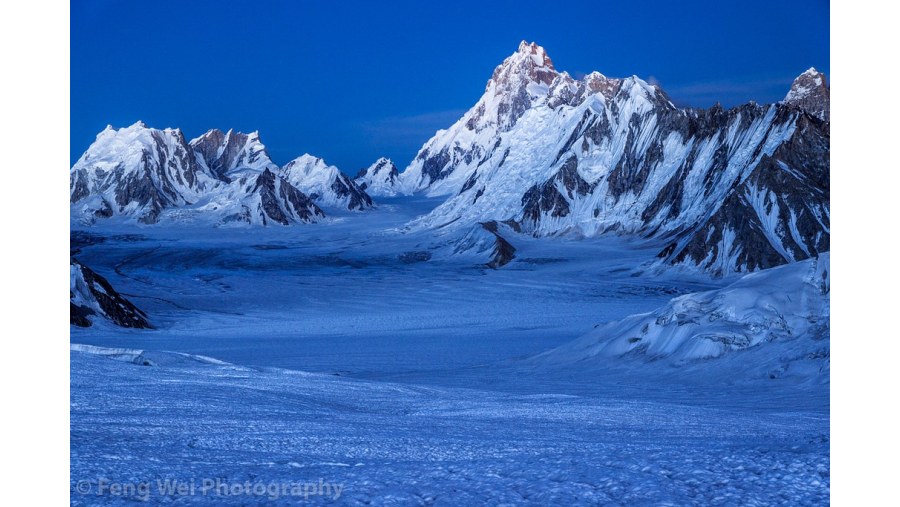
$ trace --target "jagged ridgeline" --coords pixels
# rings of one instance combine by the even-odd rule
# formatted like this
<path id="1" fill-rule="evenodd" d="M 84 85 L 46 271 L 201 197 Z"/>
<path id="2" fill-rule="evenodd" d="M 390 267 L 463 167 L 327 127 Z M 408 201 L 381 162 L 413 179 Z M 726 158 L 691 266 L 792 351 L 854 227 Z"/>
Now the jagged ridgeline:
<path id="1" fill-rule="evenodd" d="M 560 234 L 591 236 L 606 233 L 638 235 L 666 245 L 659 255 L 668 263 L 694 265 L 720 274 L 765 268 L 814 256 L 829 249 L 829 92 L 824 75 L 811 68 L 797 78 L 783 102 L 767 105 L 751 103 L 727 110 L 718 105 L 709 109 L 677 108 L 662 89 L 636 77 L 610 78 L 596 72 L 577 80 L 556 69 L 542 46 L 522 42 L 516 52 L 496 68 L 480 100 L 453 125 L 428 141 L 399 179 L 404 191 L 449 196 L 445 203 L 411 223 L 411 229 L 452 228 L 492 220 L 518 223 L 522 231 L 538 236 Z"/>
<path id="2" fill-rule="evenodd" d="M 188 143 L 179 129 L 157 130 L 138 122 L 131 126 L 117 130 L 108 126 L 70 170 L 70 197 L 72 217 L 88 224 L 98 219 L 119 216 L 150 224 L 166 219 L 173 221 L 208 220 L 218 225 L 236 222 L 264 225 L 313 222 L 326 215 L 320 206 L 357 210 L 373 207 L 372 199 L 352 180 L 320 159 L 307 154 L 281 168 L 272 162 L 257 133 L 245 134 L 239 132 L 212 130 Z"/>
<path id="3" fill-rule="evenodd" d="M 121 215 L 147 224 L 165 220 L 210 219 L 217 225 L 235 222 L 266 225 L 314 222 L 332 209 L 362 210 L 373 206 L 372 197 L 419 193 L 446 197 L 446 202 L 408 224 L 406 231 L 467 231 L 484 223 L 515 224 L 515 234 L 589 236 L 610 233 L 640 236 L 659 243 L 662 262 L 695 266 L 718 274 L 761 269 L 812 257 L 830 249 L 830 139 L 829 90 L 825 76 L 812 68 L 797 77 L 783 101 L 765 106 L 752 102 L 729 110 L 717 105 L 709 109 L 677 108 L 663 90 L 636 77 L 610 78 L 595 71 L 578 80 L 556 69 L 543 47 L 525 42 L 493 72 L 479 101 L 452 126 L 433 135 L 403 172 L 384 157 L 351 179 L 319 158 L 306 154 L 280 168 L 272 162 L 257 133 L 245 134 L 213 130 L 188 143 L 178 129 L 155 130 L 140 123 L 118 130 L 107 128 L 70 171 L 72 217 L 84 222 Z"/>

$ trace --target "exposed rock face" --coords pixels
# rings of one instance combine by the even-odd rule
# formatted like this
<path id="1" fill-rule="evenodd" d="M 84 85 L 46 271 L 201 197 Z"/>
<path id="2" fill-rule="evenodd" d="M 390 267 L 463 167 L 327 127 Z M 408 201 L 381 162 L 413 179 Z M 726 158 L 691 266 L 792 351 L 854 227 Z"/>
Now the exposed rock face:
<path id="1" fill-rule="evenodd" d="M 493 269 L 497 269 L 507 264 L 514 259 L 516 250 L 514 246 L 505 239 L 499 232 L 499 227 L 496 221 L 489 221 L 481 224 L 483 228 L 495 237 L 491 260 L 485 265 Z"/>
<path id="2" fill-rule="evenodd" d="M 71 211 L 87 220 L 118 215 L 135 216 L 141 223 L 155 223 L 164 208 L 190 204 L 215 185 L 215 181 L 187 143 L 179 129 L 160 130 L 147 128 L 143 123 L 138 122 L 127 128 L 116 130 L 109 127 L 99 134 L 90 148 L 70 170 L 70 202 L 75 205 Z"/>
<path id="3" fill-rule="evenodd" d="M 458 254 L 476 255 L 476 257 L 487 261 L 480 265 L 493 269 L 497 269 L 511 262 L 515 258 L 516 248 L 503 236 L 513 234 L 517 225 L 508 223 L 499 223 L 495 221 L 488 221 L 470 226 L 468 231 L 455 241 L 453 253 Z"/>
<path id="4" fill-rule="evenodd" d="M 790 140 L 783 144 L 770 156 L 764 156 L 745 179 L 731 190 L 723 203 L 707 221 L 685 234 L 681 240 L 672 243 L 661 255 L 672 262 L 696 264 L 717 274 L 727 273 L 731 266 L 744 266 L 749 270 L 763 269 L 816 256 L 830 250 L 830 230 L 829 125 L 807 116 L 797 119 L 797 130 Z"/>
<path id="5" fill-rule="evenodd" d="M 438 135 L 426 144 L 404 173 L 403 180 L 404 188 L 408 191 L 416 191 L 428 188 L 447 177 L 461 164 L 469 165 L 493 152 L 500 133 L 510 130 L 524 113 L 544 97 L 558 75 L 550 59 L 542 47 L 522 41 L 517 51 L 496 68 L 485 89 L 485 93 L 475 106 L 444 135 Z"/>
<path id="6" fill-rule="evenodd" d="M 257 177 L 251 192 L 259 196 L 259 201 L 256 211 L 265 225 L 266 218 L 286 226 L 297 221 L 313 221 L 317 217 L 325 217 L 324 213 L 318 208 L 310 198 L 287 182 L 267 169 Z"/>
<path id="7" fill-rule="evenodd" d="M 82 327 L 88 327 L 92 325 L 92 318 L 104 318 L 119 326 L 133 328 L 152 328 L 145 313 L 116 291 L 112 287 L 106 279 L 72 257 L 70 264 L 70 324 Z"/>
<path id="8" fill-rule="evenodd" d="M 570 212 L 569 200 L 585 196 L 592 190 L 592 186 L 585 181 L 577 172 L 577 158 L 572 155 L 552 178 L 538 185 L 532 187 L 522 196 L 522 220 L 534 224 L 538 223 L 545 215 L 554 218 L 568 216 Z"/>
<path id="9" fill-rule="evenodd" d="M 117 216 L 132 217 L 145 224 L 155 223 L 164 218 L 176 221 L 205 220 L 214 224 L 243 223 L 263 225 L 313 222 L 325 215 L 305 194 L 287 182 L 269 156 L 257 133 L 245 134 L 239 132 L 212 130 L 188 144 L 179 130 L 156 130 L 139 122 L 127 128 L 115 130 L 110 127 L 103 131 L 70 172 L 70 192 L 73 217 L 89 223 L 99 219 Z"/>
<path id="10" fill-rule="evenodd" d="M 427 142 L 400 180 L 405 188 L 433 195 L 449 195 L 447 202 L 410 224 L 411 228 L 463 227 L 487 221 L 516 221 L 526 233 L 541 236 L 571 231 L 588 236 L 610 232 L 656 238 L 669 245 L 660 255 L 668 262 L 694 265 L 720 273 L 753 270 L 806 258 L 829 248 L 829 139 L 827 117 L 828 94 L 823 75 L 807 72 L 797 80 L 790 100 L 772 105 L 747 104 L 736 108 L 678 109 L 661 89 L 636 77 L 613 79 L 594 72 L 577 81 L 553 68 L 544 51 L 525 43 L 495 71 L 482 98 L 459 121 Z"/>
<path id="11" fill-rule="evenodd" d="M 329 165 L 322 159 L 308 154 L 304 154 L 285 165 L 281 170 L 281 174 L 287 181 L 306 194 L 313 200 L 322 205 L 354 210 L 363 210 L 373 206 L 373 202 L 370 196 L 352 180 L 345 175 L 334 166 Z"/>
<path id="12" fill-rule="evenodd" d="M 471 118 L 470 122 L 476 130 L 496 124 L 501 130 L 508 130 L 532 105 L 533 93 L 528 90 L 530 84 L 550 86 L 557 75 L 552 62 L 543 48 L 534 43 L 528 44 L 522 40 L 516 53 L 496 68 L 486 88 L 485 93 L 492 93 L 497 102 L 489 105 L 497 107 L 484 110 L 487 114 Z"/>
<path id="13" fill-rule="evenodd" d="M 810 68 L 794 80 L 790 90 L 783 101 L 784 104 L 796 107 L 809 113 L 825 121 L 830 121 L 830 90 L 827 84 L 825 75 L 814 68 Z"/>
<path id="14" fill-rule="evenodd" d="M 261 172 L 267 169 L 277 170 L 277 165 L 272 162 L 264 145 L 260 142 L 258 132 L 246 134 L 229 130 L 226 134 L 217 129 L 212 129 L 203 135 L 191 141 L 190 145 L 205 162 L 212 174 L 222 181 L 229 182 L 239 173 L 245 171 Z"/>
<path id="15" fill-rule="evenodd" d="M 382 157 L 369 167 L 361 170 L 353 180 L 359 187 L 367 193 L 374 196 L 395 196 L 398 192 L 399 172 L 397 168 L 391 160 L 386 158 Z"/>

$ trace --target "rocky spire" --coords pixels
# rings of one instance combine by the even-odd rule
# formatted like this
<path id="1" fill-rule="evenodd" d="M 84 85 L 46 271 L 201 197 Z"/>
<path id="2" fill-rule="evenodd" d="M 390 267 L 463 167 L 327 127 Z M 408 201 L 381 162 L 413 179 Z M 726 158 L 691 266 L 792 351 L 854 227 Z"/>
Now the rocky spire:
<path id="1" fill-rule="evenodd" d="M 794 80 L 790 90 L 782 103 L 794 106 L 804 110 L 817 117 L 826 121 L 830 121 L 830 92 L 825 75 L 814 68 L 810 68 Z"/>
<path id="2" fill-rule="evenodd" d="M 495 69 L 485 91 L 490 90 L 492 82 L 495 86 L 495 92 L 512 91 L 517 88 L 532 82 L 550 85 L 557 74 L 552 62 L 544 48 L 533 42 L 529 43 L 523 40 L 515 53 L 508 57 Z"/>

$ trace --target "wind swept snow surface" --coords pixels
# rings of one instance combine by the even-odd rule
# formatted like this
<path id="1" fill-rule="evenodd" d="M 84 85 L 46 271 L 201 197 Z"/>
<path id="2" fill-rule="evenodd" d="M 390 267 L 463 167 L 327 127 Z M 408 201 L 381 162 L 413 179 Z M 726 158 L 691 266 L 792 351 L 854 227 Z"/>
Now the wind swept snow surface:
<path id="1" fill-rule="evenodd" d="M 596 238 L 533 237 L 504 222 L 486 222 L 466 228 L 403 232 L 402 224 L 437 207 L 440 198 L 384 197 L 366 213 L 337 209 L 329 220 L 301 227 L 234 228 L 134 226 L 109 220 L 72 235 L 78 257 L 146 313 L 155 330 L 128 329 L 100 321 L 90 328 L 71 328 L 71 480 L 73 505 L 132 505 L 140 496 L 97 494 L 101 484 L 148 484 L 147 503 L 226 505 L 295 504 L 374 505 L 820 504 L 828 501 L 830 482 L 827 354 L 776 369 L 774 361 L 827 348 L 828 282 L 827 255 L 742 278 L 715 278 L 686 268 L 656 269 L 659 242 L 609 235 Z M 649 344 L 646 352 L 593 353 L 598 343 L 629 344 L 627 337 L 601 333 L 627 325 Z M 250 494 L 200 494 L 203 479 L 250 487 Z M 268 485 L 295 485 L 317 493 L 299 497 L 280 491 L 270 499 Z M 194 495 L 158 490 L 167 481 L 196 482 Z M 704 340 L 720 348 L 697 355 Z M 710 337 L 747 337 L 726 344 Z"/>
<path id="2" fill-rule="evenodd" d="M 187 361 L 159 366 L 120 360 L 119 353 L 73 346 L 72 357 L 72 505 L 130 504 L 141 496 L 97 494 L 101 484 L 148 483 L 147 502 L 186 505 L 294 505 L 303 501 L 341 505 L 450 505 L 745 504 L 821 504 L 829 500 L 828 416 L 755 412 L 751 415 L 726 409 L 559 395 L 529 395 L 363 381 L 289 370 L 252 368 Z M 292 495 L 289 490 L 267 489 L 270 484 L 332 484 L 328 494 Z M 159 487 L 166 480 L 196 483 L 195 494 L 168 494 Z M 203 483 L 218 478 L 228 489 L 202 491 Z M 262 485 L 256 493 L 234 492 L 233 485 Z"/>

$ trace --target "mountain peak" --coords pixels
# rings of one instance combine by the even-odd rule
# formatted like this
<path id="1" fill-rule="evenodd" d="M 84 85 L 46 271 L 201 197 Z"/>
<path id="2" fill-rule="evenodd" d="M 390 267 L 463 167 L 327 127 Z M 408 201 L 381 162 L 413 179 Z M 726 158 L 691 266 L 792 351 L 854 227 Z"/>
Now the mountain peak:
<path id="1" fill-rule="evenodd" d="M 535 56 L 535 63 L 541 65 L 549 65 L 552 69 L 552 62 L 547 55 L 546 50 L 541 46 L 534 42 L 529 43 L 522 39 L 517 49 L 516 54 L 531 56 Z"/>
<path id="2" fill-rule="evenodd" d="M 601 93 L 607 100 L 611 100 L 622 86 L 623 80 L 609 78 L 597 71 L 593 71 L 583 77 L 581 81 L 583 82 L 586 89 L 591 94 Z"/>
<path id="3" fill-rule="evenodd" d="M 466 121 L 466 128 L 478 131 L 490 125 L 499 125 L 502 130 L 509 129 L 534 101 L 546 96 L 550 86 L 559 75 L 544 48 L 534 43 L 522 41 L 516 52 L 505 59 L 495 69 L 485 88 L 485 96 Z"/>
<path id="4" fill-rule="evenodd" d="M 549 85 L 557 74 L 552 62 L 544 48 L 533 42 L 529 43 L 523 40 L 515 53 L 505 59 L 494 71 L 491 80 L 499 89 L 510 89 L 529 82 L 534 82 Z"/>
<path id="5" fill-rule="evenodd" d="M 392 167 L 395 172 L 396 170 L 396 166 L 390 158 L 384 157 L 383 156 L 379 158 L 368 168 L 362 170 L 360 174 L 364 174 L 367 170 L 373 173 L 380 171 L 383 167 Z"/>
<path id="6" fill-rule="evenodd" d="M 330 174 L 338 171 L 337 168 L 326 163 L 324 159 L 305 152 L 304 154 L 292 160 L 282 167 L 282 171 L 288 174 L 296 172 L 300 174 L 307 175 L 315 173 Z"/>
<path id="7" fill-rule="evenodd" d="M 830 92 L 825 74 L 818 71 L 812 66 L 796 78 L 793 82 L 790 90 L 785 97 L 782 103 L 794 106 L 804 110 L 817 117 L 826 121 L 830 121 Z"/>
<path id="8" fill-rule="evenodd" d="M 361 210 L 373 206 L 372 198 L 352 180 L 341 172 L 336 166 L 329 165 L 324 159 L 305 153 L 282 167 L 280 173 L 289 183 L 318 203 L 330 206 L 340 207 L 352 210 Z"/>
<path id="9" fill-rule="evenodd" d="M 399 171 L 391 159 L 385 157 L 381 157 L 370 166 L 359 171 L 354 180 L 357 185 L 363 190 L 372 195 L 381 196 L 392 196 L 397 194 L 398 190 L 397 186 L 399 181 Z"/>
<path id="10" fill-rule="evenodd" d="M 219 129 L 211 129 L 201 136 L 190 141 L 190 145 L 206 163 L 208 167 L 217 178 L 227 182 L 232 180 L 240 174 L 248 170 L 253 173 L 259 173 L 268 168 L 278 168 L 270 159 L 267 149 L 260 140 L 257 131 L 247 135 L 230 128 L 226 133 Z"/>
<path id="11" fill-rule="evenodd" d="M 320 157 L 315 156 L 308 153 L 304 153 L 290 162 L 307 164 L 320 162 L 324 163 L 324 159 Z"/>

